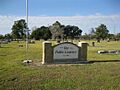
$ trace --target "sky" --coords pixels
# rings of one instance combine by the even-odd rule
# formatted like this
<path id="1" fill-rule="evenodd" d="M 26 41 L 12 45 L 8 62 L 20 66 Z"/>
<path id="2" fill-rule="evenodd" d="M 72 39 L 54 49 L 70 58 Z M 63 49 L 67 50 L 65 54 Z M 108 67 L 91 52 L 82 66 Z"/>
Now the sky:
<path id="1" fill-rule="evenodd" d="M 90 33 L 91 28 L 93 28 L 97 27 L 101 24 L 105 24 L 110 32 L 111 33 L 120 33 L 120 0 L 28 0 L 28 8 L 29 16 L 28 20 L 29 22 L 28 24 L 31 31 L 34 26 L 39 27 L 45 25 L 43 26 L 48 26 L 52 25 L 55 21 L 59 21 L 62 24 L 66 25 L 70 24 L 71 25 L 75 25 L 82 29 L 83 33 Z M 26 19 L 26 0 L 0 0 L 0 34 L 4 34 L 9 33 L 11 32 L 11 28 L 14 23 L 14 21 L 22 19 Z"/>

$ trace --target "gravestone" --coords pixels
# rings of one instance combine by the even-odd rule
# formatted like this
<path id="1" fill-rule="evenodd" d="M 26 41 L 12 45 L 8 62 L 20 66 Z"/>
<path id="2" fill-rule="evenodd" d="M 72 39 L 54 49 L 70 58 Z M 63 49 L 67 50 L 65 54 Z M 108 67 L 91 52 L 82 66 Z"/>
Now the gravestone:
<path id="1" fill-rule="evenodd" d="M 100 50 L 99 49 L 98 54 L 116 54 L 120 53 L 120 50 Z"/>
<path id="2" fill-rule="evenodd" d="M 94 47 L 95 46 L 95 42 L 92 42 L 92 46 Z"/>
<path id="3" fill-rule="evenodd" d="M 79 45 L 74 44 L 70 42 L 66 42 L 62 43 L 52 46 L 52 43 L 51 43 L 47 41 L 46 41 L 44 42 L 43 43 L 43 53 L 42 64 L 46 64 L 59 63 L 73 63 L 82 62 L 86 62 L 87 60 L 87 46 L 88 44 L 84 42 L 80 42 Z"/>
<path id="4" fill-rule="evenodd" d="M 8 41 L 3 41 L 0 43 L 4 44 L 8 44 Z"/>

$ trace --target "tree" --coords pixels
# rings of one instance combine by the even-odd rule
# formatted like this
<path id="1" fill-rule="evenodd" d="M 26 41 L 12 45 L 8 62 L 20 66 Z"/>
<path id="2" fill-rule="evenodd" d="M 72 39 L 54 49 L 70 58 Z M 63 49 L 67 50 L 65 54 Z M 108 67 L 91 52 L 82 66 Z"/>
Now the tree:
<path id="1" fill-rule="evenodd" d="M 115 39 L 115 35 L 113 34 L 108 34 L 108 39 Z"/>
<path id="2" fill-rule="evenodd" d="M 103 39 L 103 40 L 107 38 L 109 33 L 109 31 L 106 26 L 107 25 L 101 24 L 101 25 L 96 28 L 95 27 L 96 31 L 95 30 L 96 37 L 98 40 Z"/>
<path id="3" fill-rule="evenodd" d="M 120 39 L 120 33 L 117 33 L 116 38 L 119 39 Z"/>
<path id="4" fill-rule="evenodd" d="M 4 38 L 4 36 L 0 34 L 0 46 L 1 48 L 2 41 Z"/>
<path id="5" fill-rule="evenodd" d="M 52 34 L 51 33 L 48 27 L 43 26 L 39 29 L 41 29 L 42 37 L 42 39 L 46 40 L 51 39 Z"/>
<path id="6" fill-rule="evenodd" d="M 46 39 L 51 39 L 52 34 L 51 33 L 48 27 L 42 26 L 40 28 L 36 28 L 36 29 L 32 31 L 31 36 L 31 38 L 33 38 L 37 40 L 41 39 L 48 40 Z"/>
<path id="7" fill-rule="evenodd" d="M 64 36 L 68 38 L 74 39 L 75 38 L 79 38 L 81 36 L 82 30 L 77 27 L 78 26 L 73 26 L 67 25 L 66 27 L 65 25 L 64 32 Z"/>
<path id="8" fill-rule="evenodd" d="M 15 21 L 14 22 L 14 23 L 12 27 L 12 35 L 14 39 L 23 39 L 25 36 L 25 30 L 27 27 L 27 25 L 24 19 L 19 20 Z"/>
<path id="9" fill-rule="evenodd" d="M 1 41 L 4 37 L 4 36 L 0 34 L 0 39 Z"/>
<path id="10" fill-rule="evenodd" d="M 36 28 L 36 29 L 32 31 L 31 36 L 31 38 L 35 38 L 33 39 L 37 40 L 41 39 L 42 34 L 41 33 L 40 28 Z"/>
<path id="11" fill-rule="evenodd" d="M 80 37 L 83 39 L 88 40 L 90 37 L 90 35 L 86 33 Z"/>
<path id="12" fill-rule="evenodd" d="M 12 35 L 10 34 L 5 34 L 4 39 L 6 39 L 9 43 L 12 39 Z"/>
<path id="13" fill-rule="evenodd" d="M 94 39 L 96 37 L 94 28 L 91 28 L 89 36 L 89 40 L 92 39 Z"/>
<path id="14" fill-rule="evenodd" d="M 81 36 L 82 30 L 80 29 L 76 26 L 72 26 L 68 25 L 67 26 L 61 25 L 57 20 L 53 25 L 48 27 L 42 26 L 39 28 L 35 28 L 37 27 L 33 28 L 33 30 L 31 34 L 31 38 L 33 38 L 37 40 L 41 39 L 48 40 L 46 39 L 51 39 L 52 36 L 52 39 L 56 39 L 59 40 L 64 38 L 64 37 L 68 38 L 66 37 L 70 37 L 71 39 L 78 38 Z"/>
<path id="15" fill-rule="evenodd" d="M 64 25 L 61 25 L 57 20 L 53 25 L 49 27 L 50 30 L 52 34 L 52 39 L 60 38 L 58 39 L 63 38 L 63 34 L 64 30 L 63 32 L 64 28 Z"/>

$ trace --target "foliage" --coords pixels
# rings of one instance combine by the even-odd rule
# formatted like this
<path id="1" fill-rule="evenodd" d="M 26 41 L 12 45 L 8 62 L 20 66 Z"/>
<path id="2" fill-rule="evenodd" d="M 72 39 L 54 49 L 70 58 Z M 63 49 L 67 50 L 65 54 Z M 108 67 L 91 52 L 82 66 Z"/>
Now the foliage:
<path id="1" fill-rule="evenodd" d="M 113 34 L 108 34 L 108 38 L 110 39 L 114 39 L 115 37 L 115 35 Z"/>
<path id="2" fill-rule="evenodd" d="M 51 30 L 52 35 L 52 39 L 58 38 L 62 38 L 63 36 L 63 31 L 64 33 L 63 29 L 64 31 L 64 27 L 65 26 L 61 25 L 57 20 L 53 25 L 49 27 L 50 32 Z"/>
<path id="3" fill-rule="evenodd" d="M 68 26 L 62 25 L 57 21 L 53 24 L 53 25 L 49 27 L 52 34 L 54 40 L 56 37 L 63 38 L 67 38 L 65 39 L 69 38 L 74 39 L 75 38 L 79 38 L 81 36 L 82 30 L 80 29 L 76 26 L 66 25 Z"/>
<path id="4" fill-rule="evenodd" d="M 34 38 L 35 40 L 44 39 L 44 40 L 51 39 L 51 33 L 48 27 L 43 26 L 39 28 L 36 28 L 31 34 L 31 38 Z"/>
<path id="5" fill-rule="evenodd" d="M 119 32 L 116 36 L 117 39 L 120 39 L 120 34 Z"/>
<path id="6" fill-rule="evenodd" d="M 12 40 L 12 35 L 10 34 L 5 34 L 4 39 L 11 40 Z"/>
<path id="7" fill-rule="evenodd" d="M 77 38 L 79 38 L 81 36 L 82 30 L 77 27 L 78 26 L 73 26 L 67 25 L 66 27 L 65 25 L 64 32 L 64 36 L 69 37 L 72 39 Z"/>
<path id="8" fill-rule="evenodd" d="M 4 39 L 4 36 L 0 34 L 0 46 L 1 48 L 1 44 L 3 37 Z"/>
<path id="9" fill-rule="evenodd" d="M 0 34 L 0 39 L 3 39 L 4 37 L 4 36 Z"/>
<path id="10" fill-rule="evenodd" d="M 81 36 L 81 39 L 89 40 L 90 38 L 90 34 L 85 33 L 85 34 Z"/>
<path id="11" fill-rule="evenodd" d="M 73 39 L 75 38 L 79 38 L 81 36 L 82 30 L 80 29 L 76 26 L 72 26 L 68 25 L 67 26 L 61 25 L 57 20 L 53 25 L 48 27 L 42 26 L 39 28 L 34 28 L 34 29 L 31 34 L 31 38 L 35 38 L 36 40 L 43 39 L 48 40 L 46 39 L 51 39 L 51 35 L 52 37 L 52 39 L 58 39 L 69 38 L 69 37 Z"/>
<path id="12" fill-rule="evenodd" d="M 12 35 L 14 39 L 23 39 L 25 36 L 25 30 L 27 27 L 26 23 L 24 19 L 20 19 L 20 20 L 15 21 L 12 27 Z"/>
<path id="13" fill-rule="evenodd" d="M 90 34 L 89 35 L 89 39 L 95 39 L 96 37 L 94 28 L 91 28 Z"/>
<path id="14" fill-rule="evenodd" d="M 107 29 L 106 25 L 102 24 L 94 29 L 96 29 L 95 33 L 96 35 L 97 40 L 99 37 L 99 39 L 103 39 L 103 40 L 108 37 L 109 30 Z"/>

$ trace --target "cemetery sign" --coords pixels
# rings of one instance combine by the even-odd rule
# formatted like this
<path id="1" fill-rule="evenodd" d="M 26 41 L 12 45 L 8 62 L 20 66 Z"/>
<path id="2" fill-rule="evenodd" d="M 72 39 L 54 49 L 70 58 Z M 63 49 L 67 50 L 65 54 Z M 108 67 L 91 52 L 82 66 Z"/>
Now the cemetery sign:
<path id="1" fill-rule="evenodd" d="M 78 48 L 78 46 L 71 43 L 70 43 L 66 42 L 68 43 L 62 43 L 58 45 L 55 46 L 53 50 L 53 59 L 78 59 L 79 46 Z"/>
<path id="2" fill-rule="evenodd" d="M 89 45 L 85 42 L 79 42 L 78 45 L 70 42 L 66 42 L 60 43 L 56 45 L 53 45 L 52 47 L 52 43 L 48 41 L 44 41 L 46 42 L 43 42 L 43 53 L 42 64 L 46 64 L 57 63 L 71 63 L 86 62 L 87 60 L 87 45 Z"/>

